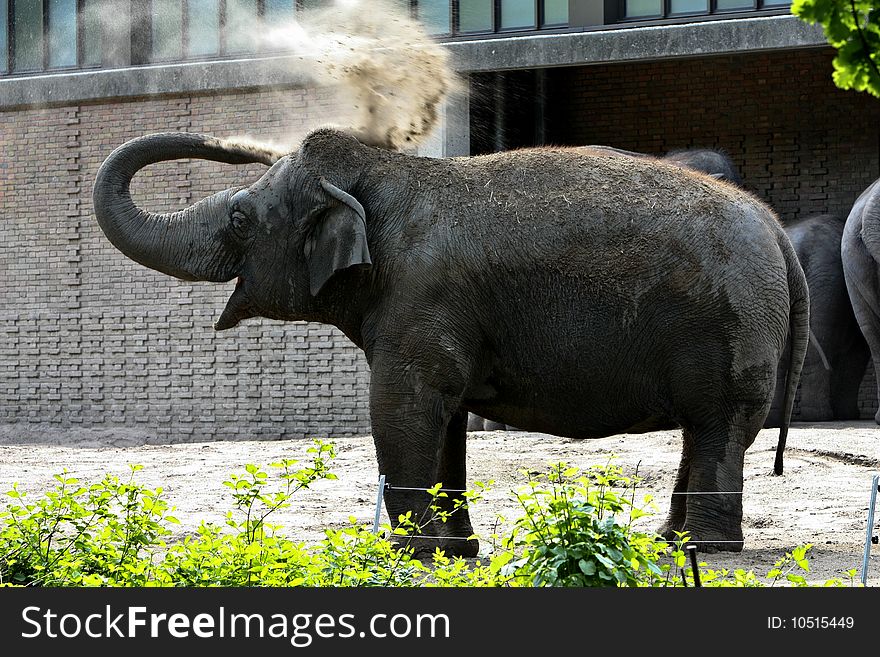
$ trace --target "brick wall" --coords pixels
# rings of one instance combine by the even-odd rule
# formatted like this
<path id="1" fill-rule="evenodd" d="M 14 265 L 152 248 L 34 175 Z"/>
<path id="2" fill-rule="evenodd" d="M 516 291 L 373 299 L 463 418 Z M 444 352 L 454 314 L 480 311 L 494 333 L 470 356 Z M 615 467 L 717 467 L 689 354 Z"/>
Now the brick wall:
<path id="1" fill-rule="evenodd" d="M 327 92 L 296 90 L 114 102 L 0 113 L 0 213 L 5 241 L 0 253 L 0 294 L 0 439 L 63 437 L 71 442 L 91 440 L 103 432 L 114 442 L 166 442 L 256 438 L 325 437 L 369 432 L 367 393 L 369 374 L 362 353 L 333 327 L 252 319 L 227 332 L 215 332 L 212 327 L 235 284 L 185 283 L 139 266 L 118 252 L 104 237 L 91 212 L 91 188 L 98 166 L 114 147 L 133 137 L 152 132 L 184 130 L 226 136 L 246 134 L 267 141 L 298 133 L 333 114 L 333 99 Z M 175 210 L 223 188 L 250 183 L 265 169 L 259 165 L 239 167 L 199 161 L 182 161 L 149 166 L 134 179 L 132 190 L 136 203 L 155 211 Z"/>
<path id="2" fill-rule="evenodd" d="M 549 72 L 548 142 L 559 144 L 604 144 L 647 153 L 663 153 L 677 148 L 708 147 L 724 149 L 739 168 L 746 187 L 770 204 L 784 221 L 816 213 L 836 213 L 845 217 L 858 195 L 880 176 L 880 101 L 867 95 L 837 90 L 831 79 L 833 53 L 824 49 L 681 60 L 554 69 Z M 877 408 L 877 391 L 873 369 L 869 367 L 861 389 L 860 402 L 863 418 L 872 417 Z"/>

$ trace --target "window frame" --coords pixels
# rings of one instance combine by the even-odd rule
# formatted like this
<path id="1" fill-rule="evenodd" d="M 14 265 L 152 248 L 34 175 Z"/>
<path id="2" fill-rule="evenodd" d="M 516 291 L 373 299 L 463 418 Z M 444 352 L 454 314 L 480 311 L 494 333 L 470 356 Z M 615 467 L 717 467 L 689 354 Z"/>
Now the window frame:
<path id="1" fill-rule="evenodd" d="M 491 24 L 490 29 L 483 29 L 464 31 L 460 30 L 460 0 L 448 0 L 450 15 L 450 32 L 431 34 L 435 37 L 470 37 L 493 34 L 506 35 L 564 29 L 569 27 L 570 22 L 556 23 L 545 23 L 545 0 L 533 0 L 535 12 L 535 22 L 532 26 L 501 27 L 502 15 L 502 0 L 490 0 Z M 419 0 L 409 0 L 409 5 L 412 17 L 418 19 Z"/>
<path id="2" fill-rule="evenodd" d="M 626 23 L 708 16 L 721 16 L 746 13 L 780 10 L 790 7 L 791 1 L 788 5 L 780 4 L 766 5 L 764 0 L 751 0 L 749 6 L 718 9 L 718 0 L 708 0 L 708 9 L 703 11 L 672 12 L 672 0 L 661 0 L 661 14 L 627 16 L 627 0 L 618 0 L 618 14 L 620 18 L 616 23 Z"/>
<path id="3" fill-rule="evenodd" d="M 145 0 L 132 4 L 128 33 L 131 52 L 131 65 L 164 64 L 195 61 L 210 61 L 256 53 L 260 51 L 234 50 L 230 52 L 227 41 L 227 0 L 218 0 L 218 53 L 206 55 L 193 55 L 189 53 L 189 23 L 188 0 L 181 0 L 181 30 L 180 57 L 156 58 L 153 54 L 152 0 Z M 49 9 L 50 0 L 40 0 L 40 25 L 41 29 L 39 66 L 25 69 L 16 69 L 15 63 L 16 41 L 14 15 L 17 0 L 8 0 L 6 15 L 6 69 L 0 71 L 0 76 L 4 77 L 52 73 L 79 70 L 94 70 L 102 68 L 105 64 L 103 52 L 100 61 L 88 63 L 86 59 L 86 35 L 87 5 L 91 0 L 76 0 L 76 61 L 73 65 L 50 66 Z M 303 11 L 303 0 L 289 0 L 292 16 Z M 266 0 L 256 0 L 257 16 L 265 16 Z M 137 25 L 143 26 L 143 30 L 138 30 Z"/>
<path id="4" fill-rule="evenodd" d="M 165 63 L 180 62 L 214 61 L 243 55 L 256 54 L 266 51 L 229 50 L 227 32 L 229 27 L 227 23 L 227 0 L 217 0 L 218 26 L 218 44 L 217 53 L 213 54 L 193 55 L 190 51 L 190 21 L 189 0 L 181 0 L 180 59 L 155 59 L 153 52 L 153 26 L 151 21 L 153 0 L 145 0 L 138 5 L 138 11 L 142 21 L 145 17 L 149 25 L 142 47 L 144 52 L 138 53 L 138 63 L 161 64 Z M 303 0 L 289 0 L 293 17 L 304 10 Z M 256 14 L 257 18 L 265 17 L 266 5 L 266 0 L 256 0 Z"/>
<path id="5" fill-rule="evenodd" d="M 24 75 L 38 73 L 60 71 L 69 71 L 84 68 L 94 68 L 94 65 L 84 65 L 85 6 L 88 0 L 76 0 L 76 15 L 75 22 L 76 44 L 76 55 L 74 64 L 61 66 L 50 66 L 50 35 L 49 8 L 50 0 L 40 0 L 41 31 L 40 48 L 40 64 L 39 68 L 16 69 L 15 63 L 16 45 L 15 20 L 14 22 L 16 0 L 8 0 L 7 4 L 6 27 L 6 72 L 0 71 L 0 75 Z"/>

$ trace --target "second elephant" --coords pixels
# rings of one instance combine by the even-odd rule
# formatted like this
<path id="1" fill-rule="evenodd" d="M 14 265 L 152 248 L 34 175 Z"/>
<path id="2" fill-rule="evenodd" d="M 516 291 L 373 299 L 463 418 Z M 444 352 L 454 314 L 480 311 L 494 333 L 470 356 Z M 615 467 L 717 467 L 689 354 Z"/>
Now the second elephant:
<path id="1" fill-rule="evenodd" d="M 862 193 L 855 203 L 846 221 L 841 244 L 841 253 L 845 279 L 852 306 L 858 323 L 870 349 L 878 382 L 878 409 L 875 416 L 876 423 L 880 424 L 880 178 Z"/>
<path id="2" fill-rule="evenodd" d="M 718 179 L 742 186 L 743 180 L 729 156 L 720 150 L 705 148 L 696 148 L 672 150 L 661 156 L 657 156 L 639 152 L 625 150 L 603 145 L 588 145 L 590 146 L 579 147 L 594 153 L 601 153 L 631 157 L 642 159 L 658 159 L 676 166 L 683 167 L 708 174 Z"/>
<path id="3" fill-rule="evenodd" d="M 847 291 L 841 255 L 841 242 L 845 222 L 838 216 L 823 214 L 809 216 L 786 225 L 785 229 L 796 251 L 807 279 L 810 297 L 810 322 L 811 338 L 801 375 L 799 408 L 792 419 L 809 422 L 859 419 L 859 390 L 870 356 L 867 344 L 858 325 Z M 769 427 L 779 427 L 784 379 L 780 378 L 777 384 L 776 395 L 765 425 Z M 781 361 L 780 372 L 787 366 L 787 355 Z"/>

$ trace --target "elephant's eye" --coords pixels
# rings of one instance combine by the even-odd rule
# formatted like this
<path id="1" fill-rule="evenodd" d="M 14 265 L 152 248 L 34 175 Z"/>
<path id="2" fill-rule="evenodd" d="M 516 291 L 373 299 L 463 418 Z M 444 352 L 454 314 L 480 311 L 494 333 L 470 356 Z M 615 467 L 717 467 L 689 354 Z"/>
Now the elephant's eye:
<path id="1" fill-rule="evenodd" d="M 238 210 L 233 210 L 230 216 L 232 231 L 238 236 L 243 239 L 248 236 L 248 224 L 249 224 L 247 216 L 242 212 Z"/>

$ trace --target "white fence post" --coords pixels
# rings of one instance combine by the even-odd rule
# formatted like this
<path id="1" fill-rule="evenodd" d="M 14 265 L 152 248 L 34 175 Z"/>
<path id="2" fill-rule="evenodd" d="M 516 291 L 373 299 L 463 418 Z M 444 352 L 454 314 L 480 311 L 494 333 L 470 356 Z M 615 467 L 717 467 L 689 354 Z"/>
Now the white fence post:
<path id="1" fill-rule="evenodd" d="M 878 484 L 880 484 L 880 475 L 874 475 L 872 481 L 871 494 L 869 500 L 869 504 L 865 544 L 862 568 L 861 579 L 862 584 L 866 585 L 869 555 L 873 537 L 874 523 L 874 518 L 878 488 Z"/>
<path id="2" fill-rule="evenodd" d="M 385 475 L 383 474 L 379 476 L 377 497 L 375 514 L 373 531 L 374 535 L 378 533 L 383 497 L 385 486 Z"/>

